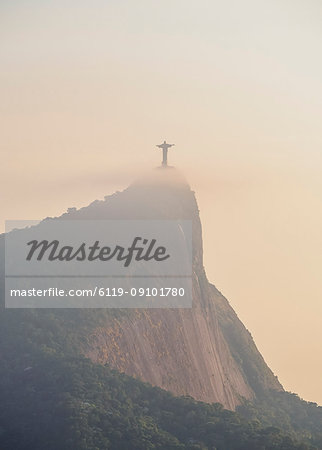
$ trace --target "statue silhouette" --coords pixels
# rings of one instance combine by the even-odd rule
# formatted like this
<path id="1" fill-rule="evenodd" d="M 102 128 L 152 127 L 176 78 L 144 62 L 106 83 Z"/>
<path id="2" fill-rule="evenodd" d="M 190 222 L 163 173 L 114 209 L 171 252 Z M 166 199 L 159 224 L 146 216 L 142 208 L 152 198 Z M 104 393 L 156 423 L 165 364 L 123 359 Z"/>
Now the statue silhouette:
<path id="1" fill-rule="evenodd" d="M 161 144 L 156 146 L 163 150 L 163 154 L 162 165 L 163 167 L 167 167 L 167 159 L 168 149 L 176 144 L 169 144 L 164 140 L 165 141 Z"/>

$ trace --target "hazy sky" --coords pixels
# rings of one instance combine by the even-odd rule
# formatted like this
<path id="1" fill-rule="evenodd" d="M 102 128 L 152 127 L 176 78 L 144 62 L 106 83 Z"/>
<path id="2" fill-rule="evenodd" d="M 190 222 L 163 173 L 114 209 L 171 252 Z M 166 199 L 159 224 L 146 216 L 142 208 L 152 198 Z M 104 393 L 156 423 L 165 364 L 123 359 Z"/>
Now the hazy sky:
<path id="1" fill-rule="evenodd" d="M 209 279 L 225 294 L 254 337 L 259 349 L 286 389 L 299 393 L 305 399 L 322 403 L 322 285 L 321 281 L 322 257 L 322 136 L 321 132 L 322 100 L 322 4 L 320 0 L 238 0 L 233 1 L 175 0 L 36 1 L 2 0 L 0 4 L 0 75 L 1 165 L 0 169 L 1 229 L 5 219 L 35 219 L 61 214 L 68 207 L 81 206 L 125 186 L 134 179 L 137 169 L 155 167 L 162 158 L 155 145 L 166 139 L 177 144 L 169 153 L 170 163 L 184 170 L 197 196 L 204 228 L 205 263 Z"/>

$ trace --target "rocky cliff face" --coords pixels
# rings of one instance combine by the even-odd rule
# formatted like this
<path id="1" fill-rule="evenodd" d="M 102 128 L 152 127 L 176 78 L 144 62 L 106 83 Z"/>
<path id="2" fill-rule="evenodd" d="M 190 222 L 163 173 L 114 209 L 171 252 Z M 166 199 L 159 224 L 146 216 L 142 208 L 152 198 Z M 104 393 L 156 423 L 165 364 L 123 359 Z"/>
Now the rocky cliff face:
<path id="1" fill-rule="evenodd" d="M 110 319 L 106 325 L 97 327 L 87 338 L 86 343 L 82 345 L 82 352 L 92 360 L 102 364 L 108 364 L 120 371 L 171 391 L 177 395 L 187 395 L 206 402 L 219 402 L 228 408 L 233 409 L 240 403 L 241 397 L 249 399 L 264 390 L 272 389 L 281 390 L 281 385 L 265 363 L 248 332 L 239 320 L 227 301 L 214 286 L 210 285 L 207 279 L 203 265 L 202 233 L 197 204 L 194 194 L 180 174 L 174 169 L 156 170 L 152 175 L 134 184 L 124 191 L 108 197 L 103 201 L 97 201 L 88 206 L 77 211 L 70 211 L 63 217 L 70 219 L 128 218 L 135 219 L 191 219 L 193 224 L 193 309 L 129 310 L 123 315 Z"/>

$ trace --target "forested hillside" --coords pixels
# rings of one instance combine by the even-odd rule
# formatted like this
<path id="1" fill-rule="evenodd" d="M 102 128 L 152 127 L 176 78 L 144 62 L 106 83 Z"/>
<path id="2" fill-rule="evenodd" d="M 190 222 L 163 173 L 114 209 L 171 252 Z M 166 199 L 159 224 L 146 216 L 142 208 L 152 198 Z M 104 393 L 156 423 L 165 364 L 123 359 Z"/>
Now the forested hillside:
<path id="1" fill-rule="evenodd" d="M 277 393 L 269 399 L 245 403 L 240 409 L 240 414 L 226 410 L 219 404 L 208 404 L 196 401 L 189 397 L 177 397 L 159 388 L 148 385 L 109 368 L 93 363 L 76 352 L 77 342 L 85 338 L 84 330 L 88 332 L 93 323 L 105 319 L 100 310 L 78 311 L 76 315 L 69 311 L 17 311 L 1 310 L 1 362 L 0 391 L 1 401 L 0 424 L 0 448 L 4 450 L 43 450 L 166 449 L 267 450 L 271 449 L 282 450 L 322 448 L 318 433 L 322 415 L 321 408 L 306 403 L 283 392 Z"/>

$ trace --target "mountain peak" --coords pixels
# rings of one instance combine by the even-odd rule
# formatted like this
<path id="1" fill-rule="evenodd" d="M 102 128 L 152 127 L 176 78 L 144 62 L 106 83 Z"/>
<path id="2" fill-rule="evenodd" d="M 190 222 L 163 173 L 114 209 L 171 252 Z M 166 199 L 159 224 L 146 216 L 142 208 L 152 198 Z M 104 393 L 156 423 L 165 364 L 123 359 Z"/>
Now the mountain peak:
<path id="1" fill-rule="evenodd" d="M 141 173 L 139 177 L 132 183 L 132 186 L 143 185 L 147 186 L 162 187 L 162 186 L 167 187 L 180 188 L 189 187 L 188 183 L 183 173 L 178 169 L 174 167 L 168 166 L 165 167 L 161 166 L 150 171 L 146 171 Z"/>
<path id="2" fill-rule="evenodd" d="M 202 231 L 197 202 L 194 194 L 181 172 L 171 168 L 161 168 L 142 175 L 125 190 L 106 197 L 104 201 L 97 201 L 82 209 L 68 213 L 66 217 L 76 219 L 191 219 L 193 234 L 193 307 L 187 310 L 171 309 L 129 311 L 121 318 L 109 320 L 105 327 L 101 325 L 92 332 L 81 351 L 94 362 L 110 365 L 120 371 L 166 389 L 177 395 L 187 395 L 206 402 L 221 402 L 226 408 L 234 409 L 240 402 L 242 398 L 251 399 L 261 392 L 269 389 L 282 390 L 282 387 L 267 365 L 258 351 L 252 338 L 226 300 L 218 290 L 208 282 L 203 265 Z"/>
<path id="3" fill-rule="evenodd" d="M 251 336 L 240 321 L 228 302 L 214 286 L 209 283 L 203 266 L 203 254 L 202 231 L 197 202 L 194 194 L 184 177 L 177 169 L 163 168 L 154 170 L 141 176 L 127 188 L 78 210 L 71 210 L 54 220 L 65 219 L 78 220 L 141 219 L 187 219 L 192 221 L 192 308 L 180 309 L 135 309 L 121 310 L 116 316 L 112 309 L 100 314 L 101 320 L 84 326 L 89 332 L 76 345 L 80 353 L 95 362 L 103 365 L 107 364 L 119 371 L 170 391 L 176 395 L 189 395 L 197 400 L 222 403 L 226 408 L 234 409 L 243 399 L 251 399 L 270 389 L 278 391 L 283 389 L 259 353 Z M 81 317 L 83 311 L 79 310 L 74 316 Z"/>

